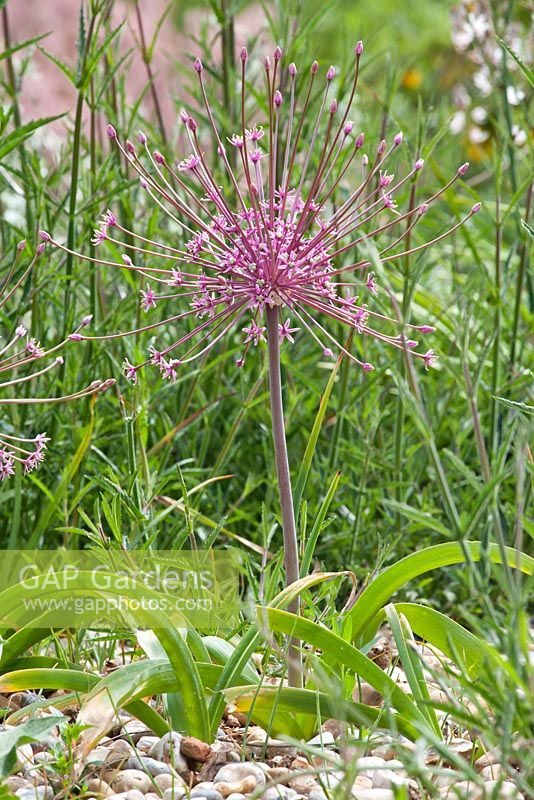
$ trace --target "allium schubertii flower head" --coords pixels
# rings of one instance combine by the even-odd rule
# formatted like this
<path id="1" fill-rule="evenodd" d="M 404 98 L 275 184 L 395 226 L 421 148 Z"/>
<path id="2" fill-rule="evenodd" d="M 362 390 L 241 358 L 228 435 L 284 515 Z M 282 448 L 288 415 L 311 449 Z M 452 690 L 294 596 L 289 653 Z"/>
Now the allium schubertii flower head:
<path id="1" fill-rule="evenodd" d="M 76 330 L 66 339 L 47 349 L 43 347 L 35 338 L 30 336 L 25 325 L 20 323 L 6 336 L 0 330 L 0 405 L 13 405 L 54 403 L 77 399 L 107 389 L 116 382 L 112 379 L 105 381 L 97 380 L 81 390 L 62 397 L 42 398 L 27 396 L 20 391 L 28 383 L 58 367 L 63 363 L 63 357 L 57 354 L 69 340 L 75 341 L 82 338 L 80 331 L 90 324 L 91 316 L 85 316 Z M 42 463 L 49 440 L 45 432 L 31 437 L 22 437 L 10 431 L 4 419 L 0 431 L 0 482 L 13 475 L 17 463 L 21 464 L 26 474 L 32 471 Z M 29 275 L 36 260 L 43 252 L 45 243 L 38 244 L 34 259 L 18 278 L 14 280 L 19 259 L 26 246 L 25 240 L 17 246 L 17 255 L 6 277 L 0 281 L 0 309 L 8 310 L 8 304 L 17 290 L 24 282 Z"/>
<path id="2" fill-rule="evenodd" d="M 411 244 L 418 221 L 455 181 L 466 173 L 468 164 L 461 165 L 448 183 L 431 196 L 403 211 L 396 206 L 400 188 L 409 186 L 425 166 L 419 157 L 401 178 L 389 171 L 391 159 L 403 142 L 402 132 L 367 149 L 364 132 L 358 132 L 349 117 L 356 91 L 363 46 L 359 41 L 355 49 L 354 74 L 347 104 L 341 109 L 333 95 L 335 69 L 331 66 L 322 78 L 314 61 L 297 100 L 297 65 L 288 64 L 281 93 L 282 53 L 279 47 L 263 64 L 268 112 L 264 120 L 247 119 L 247 49 L 241 51 L 241 125 L 238 131 L 220 132 L 208 97 L 203 66 L 198 58 L 194 63 L 210 131 L 228 185 L 223 190 L 205 154 L 206 131 L 201 131 L 195 117 L 183 110 L 180 115 L 191 151 L 176 163 L 150 147 L 146 135 L 140 131 L 137 144 L 122 142 L 112 124 L 106 130 L 140 178 L 141 185 L 156 205 L 184 232 L 184 248 L 172 241 L 158 242 L 124 228 L 111 210 L 104 213 L 92 242 L 96 245 L 110 244 L 125 250 L 121 262 L 80 257 L 135 272 L 142 278 L 141 307 L 147 313 L 162 301 L 170 301 L 172 312 L 166 319 L 128 332 L 133 334 L 193 318 L 199 320 L 169 345 L 151 348 L 146 361 L 140 364 L 125 363 L 125 375 L 134 382 L 139 369 L 149 363 L 156 364 L 164 378 L 175 379 L 181 366 L 194 361 L 236 328 L 242 332 L 243 349 L 236 363 L 241 367 L 249 350 L 266 339 L 265 309 L 279 307 L 279 340 L 293 343 L 296 333 L 307 332 L 317 342 L 319 353 L 327 357 L 343 352 L 367 372 L 374 367 L 350 352 L 332 334 L 330 321 L 342 323 L 357 334 L 372 336 L 397 348 L 407 348 L 428 367 L 434 365 L 434 351 L 418 347 L 417 339 L 400 334 L 397 320 L 373 309 L 372 301 L 379 288 L 373 265 L 387 265 L 434 244 L 453 232 L 481 206 L 476 203 L 467 216 L 428 243 Z M 430 324 L 409 325 L 416 337 L 434 331 Z M 42 231 L 42 238 L 67 251 L 66 247 Z M 310 115 L 318 93 L 318 113 Z"/>

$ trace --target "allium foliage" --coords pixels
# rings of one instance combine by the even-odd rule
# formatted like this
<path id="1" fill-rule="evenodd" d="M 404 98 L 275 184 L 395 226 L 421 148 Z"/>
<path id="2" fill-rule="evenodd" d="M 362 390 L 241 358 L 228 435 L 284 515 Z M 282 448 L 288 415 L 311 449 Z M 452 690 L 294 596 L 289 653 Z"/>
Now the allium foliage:
<path id="1" fill-rule="evenodd" d="M 77 399 L 106 389 L 116 382 L 112 379 L 105 381 L 97 380 L 78 392 L 63 397 L 45 398 L 36 398 L 23 392 L 28 383 L 63 364 L 63 357 L 57 354 L 68 341 L 81 338 L 80 331 L 90 323 L 92 317 L 86 316 L 80 325 L 69 337 L 50 348 L 46 349 L 35 338 L 30 336 L 25 325 L 20 323 L 5 336 L 0 335 L 0 405 L 12 405 L 54 403 Z M 13 475 L 17 463 L 21 464 L 26 474 L 32 471 L 42 463 L 49 440 L 45 432 L 31 437 L 22 437 L 13 432 L 4 423 L 0 428 L 0 482 Z M 18 279 L 13 280 L 19 258 L 25 247 L 23 240 L 18 246 L 16 259 L 4 280 L 0 282 L 0 310 L 6 309 L 10 300 L 29 275 L 35 261 L 44 251 L 44 243 L 39 244 L 34 259 Z"/>
<path id="2" fill-rule="evenodd" d="M 458 228 L 478 207 L 431 242 L 412 244 L 414 228 L 428 209 L 469 167 L 464 163 L 447 184 L 431 196 L 401 212 L 396 205 L 400 189 L 412 186 L 424 166 L 420 157 L 400 179 L 388 170 L 390 160 L 404 140 L 398 132 L 389 143 L 382 139 L 368 154 L 364 147 L 364 132 L 357 133 L 349 116 L 356 92 L 363 45 L 359 41 L 355 49 L 354 72 L 348 100 L 343 110 L 332 96 L 336 71 L 331 66 L 321 80 L 318 65 L 314 62 L 297 98 L 297 67 L 292 63 L 283 69 L 281 48 L 263 62 L 267 111 L 265 120 L 248 119 L 247 70 L 248 52 L 241 50 L 241 130 L 222 133 L 207 95 L 204 68 L 199 58 L 194 63 L 209 129 L 226 184 L 222 187 L 206 155 L 206 137 L 193 115 L 183 110 L 180 116 L 191 151 L 176 163 L 150 147 L 145 133 L 139 132 L 138 145 L 120 140 L 114 127 L 108 124 L 107 133 L 139 176 L 142 188 L 187 240 L 183 247 L 172 241 L 156 241 L 124 228 L 111 210 L 103 215 L 92 242 L 126 250 L 121 262 L 79 257 L 135 272 L 142 279 L 141 308 L 148 313 L 162 301 L 170 301 L 173 313 L 162 321 L 103 338 L 133 334 L 196 318 L 195 326 L 186 325 L 176 341 L 165 347 L 151 347 L 147 359 L 141 364 L 125 364 L 125 375 L 135 382 L 139 368 L 153 362 L 166 379 L 175 379 L 181 365 L 188 364 L 212 348 L 237 326 L 242 332 L 243 349 L 236 363 L 241 367 L 249 350 L 266 339 L 265 309 L 279 307 L 279 340 L 292 343 L 298 331 L 309 332 L 326 358 L 342 351 L 367 372 L 374 367 L 346 350 L 331 331 L 331 322 L 341 323 L 359 335 L 369 335 L 400 349 L 406 347 L 428 367 L 436 360 L 432 350 L 417 350 L 418 342 L 399 333 L 397 321 L 372 308 L 372 297 L 380 290 L 373 266 L 391 264 L 440 240 Z M 408 326 L 421 335 L 433 331 L 431 325 Z M 42 239 L 68 251 L 44 231 Z M 310 112 L 319 93 L 318 112 Z"/>

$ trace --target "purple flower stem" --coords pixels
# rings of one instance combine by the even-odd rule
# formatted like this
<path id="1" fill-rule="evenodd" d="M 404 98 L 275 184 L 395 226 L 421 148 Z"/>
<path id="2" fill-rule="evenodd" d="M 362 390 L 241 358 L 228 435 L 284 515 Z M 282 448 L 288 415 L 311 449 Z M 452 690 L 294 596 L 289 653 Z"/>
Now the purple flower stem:
<path id="1" fill-rule="evenodd" d="M 277 305 L 270 308 L 267 304 L 265 309 L 267 329 L 269 369 L 269 383 L 273 438 L 282 520 L 286 585 L 288 586 L 300 578 L 297 536 L 284 421 L 280 360 L 279 321 L 279 313 Z M 302 685 L 302 667 L 300 649 L 300 642 L 296 639 L 291 639 L 288 656 L 288 682 L 291 687 L 298 687 Z M 299 613 L 299 602 L 297 597 L 287 609 L 293 613 Z"/>

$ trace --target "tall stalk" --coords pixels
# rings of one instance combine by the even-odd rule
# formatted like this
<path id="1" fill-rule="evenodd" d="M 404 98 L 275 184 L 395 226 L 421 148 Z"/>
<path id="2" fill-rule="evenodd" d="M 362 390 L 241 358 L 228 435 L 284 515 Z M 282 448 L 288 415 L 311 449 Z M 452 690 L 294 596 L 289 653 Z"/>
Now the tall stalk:
<path id="1" fill-rule="evenodd" d="M 299 579 L 299 558 L 292 490 L 285 431 L 280 361 L 279 320 L 279 313 L 277 305 L 271 308 L 267 306 L 266 311 L 269 383 L 273 438 L 282 520 L 286 585 L 290 585 Z M 302 667 L 298 641 L 292 639 L 290 643 L 288 665 L 288 681 L 290 686 L 300 686 L 302 682 Z M 290 612 L 298 613 L 299 602 L 297 598 L 289 607 Z"/>

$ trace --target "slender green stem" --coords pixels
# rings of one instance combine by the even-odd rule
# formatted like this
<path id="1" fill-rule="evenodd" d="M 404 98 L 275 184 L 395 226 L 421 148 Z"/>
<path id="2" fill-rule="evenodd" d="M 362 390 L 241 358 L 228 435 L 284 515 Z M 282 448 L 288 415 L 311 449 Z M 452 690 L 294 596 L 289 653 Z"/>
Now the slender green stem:
<path id="1" fill-rule="evenodd" d="M 300 578 L 298 545 L 286 437 L 285 431 L 281 377 L 279 332 L 278 328 L 279 320 L 278 307 L 266 308 L 269 367 L 269 385 L 274 449 L 282 519 L 284 547 L 284 558 L 286 582 L 288 586 Z M 289 649 L 288 680 L 290 686 L 300 686 L 302 682 L 302 668 L 298 641 L 291 640 Z M 293 613 L 298 613 L 299 607 L 298 598 L 288 608 Z"/>
<path id="2" fill-rule="evenodd" d="M 490 460 L 493 461 L 496 455 L 498 447 L 498 405 L 494 397 L 498 395 L 501 376 L 501 359 L 500 355 L 501 341 L 501 326 L 502 264 L 501 260 L 502 242 L 502 229 L 500 211 L 500 189 L 497 190 L 495 204 L 495 289 L 494 338 L 491 386 L 492 390 L 492 398 L 490 406 L 490 421 L 489 442 Z"/>
<path id="3" fill-rule="evenodd" d="M 167 139 L 164 121 L 157 91 L 155 85 L 154 78 L 151 66 L 151 59 L 149 51 L 147 47 L 146 42 L 141 14 L 138 0 L 135 3 L 136 14 L 139 32 L 141 48 L 141 53 L 146 69 L 151 94 L 153 101 L 158 124 L 163 142 L 167 145 Z"/>

